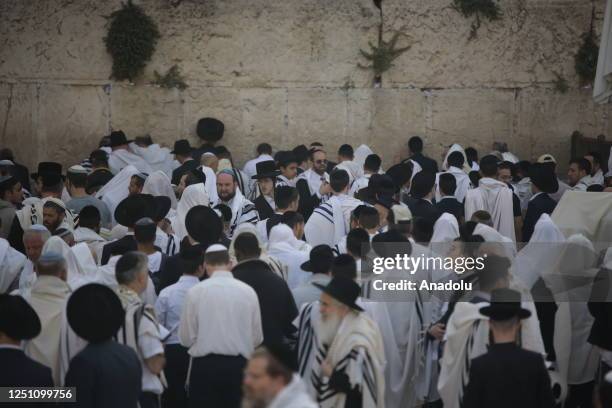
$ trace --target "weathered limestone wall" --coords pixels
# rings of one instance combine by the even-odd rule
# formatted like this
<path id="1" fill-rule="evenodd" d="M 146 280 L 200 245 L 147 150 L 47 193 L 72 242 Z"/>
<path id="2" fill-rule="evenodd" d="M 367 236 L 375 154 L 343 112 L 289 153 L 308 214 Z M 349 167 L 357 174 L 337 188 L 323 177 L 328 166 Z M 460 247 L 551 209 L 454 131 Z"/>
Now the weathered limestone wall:
<path id="1" fill-rule="evenodd" d="M 591 89 L 580 89 L 573 69 L 574 55 L 591 18 L 591 2 L 583 0 L 502 0 L 503 20 L 483 23 L 475 40 L 467 41 L 471 23 L 450 7 L 451 0 L 383 0 L 382 14 L 371 0 L 184 0 L 175 8 L 166 0 L 136 0 L 157 23 L 162 35 L 154 56 L 143 77 L 134 85 L 109 80 L 111 61 L 103 42 L 107 15 L 120 6 L 120 0 L 4 0 L 0 2 L 0 145 L 12 147 L 20 160 L 31 166 L 39 160 L 54 159 L 68 165 L 87 155 L 110 129 L 123 129 L 130 137 L 149 132 L 155 140 L 169 146 L 177 138 L 188 137 L 196 144 L 195 123 L 202 116 L 216 116 L 227 124 L 224 141 L 240 163 L 249 157 L 259 141 L 268 140 L 278 149 L 319 140 L 334 151 L 341 143 L 367 143 L 389 160 L 413 133 L 426 137 L 430 155 L 438 158 L 443 147 L 458 139 L 485 152 L 494 140 L 506 140 L 512 149 L 527 159 L 549 150 L 565 163 L 569 158 L 569 135 L 576 129 L 587 135 L 610 134 L 609 106 L 595 106 L 591 100 Z M 357 66 L 366 63 L 358 51 L 376 38 L 382 17 L 385 39 L 400 31 L 399 46 L 412 45 L 383 77 L 383 87 L 374 90 L 371 72 Z M 180 66 L 190 88 L 184 91 L 161 89 L 148 84 L 155 70 L 165 71 L 175 63 Z M 566 95 L 554 91 L 555 72 L 568 79 L 571 89 Z M 599 29 L 605 0 L 596 0 Z"/>

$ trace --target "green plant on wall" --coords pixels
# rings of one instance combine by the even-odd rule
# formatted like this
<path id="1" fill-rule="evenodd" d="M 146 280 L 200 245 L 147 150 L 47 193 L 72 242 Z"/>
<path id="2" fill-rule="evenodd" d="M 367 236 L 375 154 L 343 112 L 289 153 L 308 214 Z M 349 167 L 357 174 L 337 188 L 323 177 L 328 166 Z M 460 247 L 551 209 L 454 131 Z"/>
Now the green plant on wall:
<path id="1" fill-rule="evenodd" d="M 151 82 L 155 85 L 168 89 L 176 88 L 180 90 L 185 90 L 188 86 L 185 82 L 183 77 L 180 72 L 180 68 L 176 65 L 174 65 L 163 75 L 154 70 L 154 75 L 155 79 Z"/>
<path id="2" fill-rule="evenodd" d="M 476 38 L 477 32 L 481 25 L 481 18 L 485 18 L 490 21 L 499 20 L 502 15 L 500 7 L 495 0 L 453 0 L 453 4 L 452 7 L 468 19 L 474 16 L 474 21 L 472 22 L 469 40 Z"/>
<path id="3" fill-rule="evenodd" d="M 594 31 L 595 9 L 594 4 L 593 6 L 590 27 L 589 31 L 583 34 L 582 37 L 583 41 L 575 56 L 575 70 L 580 79 L 581 83 L 584 85 L 593 83 L 596 73 L 597 64 L 599 49 Z"/>
<path id="4" fill-rule="evenodd" d="M 104 39 L 107 51 L 111 56 L 113 60 L 111 79 L 119 80 L 127 80 L 132 81 L 141 74 L 154 53 L 157 41 L 160 37 L 157 25 L 149 16 L 145 14 L 142 8 L 134 4 L 130 0 L 109 16 L 110 24 L 107 36 Z"/>
<path id="5" fill-rule="evenodd" d="M 384 41 L 380 35 L 378 46 L 370 42 L 369 41 L 370 51 L 360 50 L 362 56 L 370 62 L 370 65 L 357 64 L 361 69 L 370 69 L 373 71 L 376 81 L 379 82 L 382 74 L 388 71 L 393 65 L 393 61 L 410 48 L 410 46 L 400 48 L 396 48 L 397 43 L 400 33 L 396 33 L 388 42 Z"/>

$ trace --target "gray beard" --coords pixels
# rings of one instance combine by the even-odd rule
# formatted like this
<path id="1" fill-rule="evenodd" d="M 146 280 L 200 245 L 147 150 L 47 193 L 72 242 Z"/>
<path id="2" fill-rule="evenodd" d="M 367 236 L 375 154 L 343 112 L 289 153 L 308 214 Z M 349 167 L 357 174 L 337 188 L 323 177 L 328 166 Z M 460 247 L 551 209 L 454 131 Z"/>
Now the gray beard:
<path id="1" fill-rule="evenodd" d="M 330 316 L 325 320 L 321 319 L 318 325 L 317 330 L 317 335 L 321 343 L 327 345 L 331 345 L 337 333 L 342 320 L 338 315 L 335 314 Z"/>

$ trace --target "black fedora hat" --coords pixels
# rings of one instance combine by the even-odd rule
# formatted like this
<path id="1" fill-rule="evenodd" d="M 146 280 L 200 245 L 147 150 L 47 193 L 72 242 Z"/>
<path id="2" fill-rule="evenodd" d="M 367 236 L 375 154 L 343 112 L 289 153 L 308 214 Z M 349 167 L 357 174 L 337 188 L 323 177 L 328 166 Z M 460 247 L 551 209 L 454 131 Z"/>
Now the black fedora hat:
<path id="1" fill-rule="evenodd" d="M 175 141 L 173 150 L 170 152 L 173 154 L 188 155 L 189 153 L 190 155 L 193 150 L 192 146 L 191 146 L 189 141 L 185 139 L 183 139 Z"/>
<path id="2" fill-rule="evenodd" d="M 328 245 L 322 244 L 323 245 L 318 245 L 311 249 L 309 256 L 309 260 L 301 264 L 301 269 L 305 271 L 316 273 L 327 273 L 329 272 L 334 261 L 334 255 L 332 249 Z"/>
<path id="3" fill-rule="evenodd" d="M 502 288 L 493 290 L 491 294 L 491 305 L 480 308 L 480 313 L 488 317 L 492 320 L 507 320 L 514 317 L 518 317 L 520 319 L 524 319 L 531 316 L 531 312 L 521 307 L 521 296 L 519 292 L 511 289 Z"/>
<path id="4" fill-rule="evenodd" d="M 62 174 L 63 169 L 61 164 L 56 162 L 39 162 L 37 172 L 31 174 L 31 178 L 35 180 L 37 179 L 39 175 L 46 174 L 58 174 L 63 177 Z"/>
<path id="5" fill-rule="evenodd" d="M 5 294 L 0 294 L 0 332 L 14 340 L 28 340 L 38 336 L 41 330 L 41 325 L 40 320 L 36 312 L 21 296 Z"/>
<path id="6" fill-rule="evenodd" d="M 425 170 L 422 170 L 413 177 L 410 190 L 412 197 L 419 199 L 424 197 L 430 192 L 431 192 L 435 184 L 435 174 Z"/>
<path id="7" fill-rule="evenodd" d="M 405 162 L 394 165 L 387 170 L 386 173 L 393 181 L 397 191 L 411 179 L 412 173 L 412 168 L 410 162 Z"/>
<path id="8" fill-rule="evenodd" d="M 327 286 L 315 283 L 312 284 L 317 287 L 330 296 L 349 307 L 357 311 L 363 311 L 363 308 L 356 304 L 356 301 L 360 294 L 361 290 L 357 283 L 350 279 L 342 277 L 336 277 L 331 280 Z"/>
<path id="9" fill-rule="evenodd" d="M 113 290 L 106 286 L 100 284 L 92 283 L 79 288 L 69 297 L 67 305 L 67 317 L 69 325 L 77 335 L 91 343 L 98 343 L 111 339 L 117 332 L 124 322 L 125 313 L 120 300 Z"/>
<path id="10" fill-rule="evenodd" d="M 530 165 L 529 170 L 529 176 L 532 183 L 540 190 L 545 193 L 554 193 L 558 191 L 559 186 L 557 177 L 554 171 L 554 166 L 549 163 L 535 163 Z"/>
<path id="11" fill-rule="evenodd" d="M 151 218 L 156 222 L 158 222 L 164 219 L 170 210 L 171 206 L 171 199 L 166 196 L 154 196 L 155 206 L 155 216 Z"/>
<path id="12" fill-rule="evenodd" d="M 131 140 L 127 140 L 127 138 L 124 132 L 120 130 L 111 132 L 109 137 L 110 141 L 110 147 L 114 147 L 128 144 L 133 141 Z"/>
<path id="13" fill-rule="evenodd" d="M 147 217 L 154 219 L 156 218 L 158 214 L 157 201 L 154 196 L 147 194 L 135 194 L 129 196 L 120 202 L 115 209 L 114 216 L 115 220 L 121 225 L 132 228 L 137 221 L 142 218 Z"/>
<path id="14" fill-rule="evenodd" d="M 275 164 L 273 160 L 267 160 L 261 161 L 256 163 L 256 175 L 252 176 L 252 179 L 272 178 L 276 177 L 282 173 L 278 169 L 277 171 Z"/>
<path id="15" fill-rule="evenodd" d="M 209 207 L 200 205 L 191 208 L 188 212 L 185 219 L 185 226 L 190 237 L 201 244 L 210 244 L 218 242 L 221 236 L 223 229 L 222 221 L 218 214 L 214 210 Z"/>
<path id="16" fill-rule="evenodd" d="M 223 137 L 225 127 L 223 122 L 219 120 L 214 118 L 206 117 L 199 120 L 196 127 L 196 132 L 199 137 L 204 140 L 208 142 L 215 142 L 219 140 Z"/>

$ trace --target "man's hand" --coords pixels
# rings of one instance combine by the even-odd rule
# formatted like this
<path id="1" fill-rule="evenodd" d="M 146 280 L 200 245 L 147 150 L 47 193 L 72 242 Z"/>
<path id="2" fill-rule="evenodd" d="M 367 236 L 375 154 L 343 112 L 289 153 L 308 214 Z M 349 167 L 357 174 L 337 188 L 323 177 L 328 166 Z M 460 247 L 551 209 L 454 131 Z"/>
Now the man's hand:
<path id="1" fill-rule="evenodd" d="M 442 323 L 438 323 L 434 325 L 433 325 L 428 329 L 428 333 L 438 341 L 442 341 L 445 333 L 445 325 Z"/>
<path id="2" fill-rule="evenodd" d="M 333 372 L 333 368 L 327 359 L 321 363 L 321 368 L 323 375 L 330 378 Z"/>
<path id="3" fill-rule="evenodd" d="M 325 181 L 325 182 L 322 183 L 319 189 L 319 193 L 322 195 L 325 195 L 331 193 L 331 187 L 329 183 Z"/>

